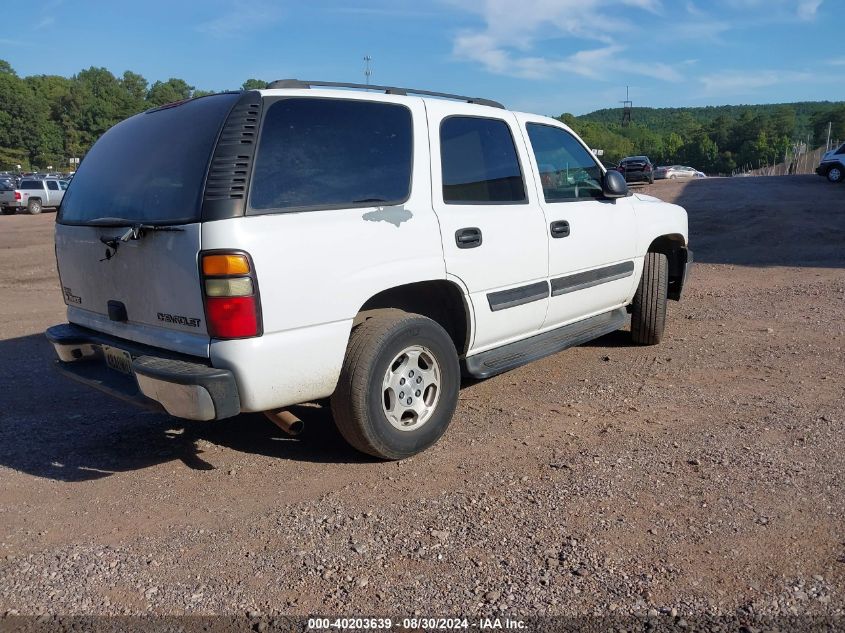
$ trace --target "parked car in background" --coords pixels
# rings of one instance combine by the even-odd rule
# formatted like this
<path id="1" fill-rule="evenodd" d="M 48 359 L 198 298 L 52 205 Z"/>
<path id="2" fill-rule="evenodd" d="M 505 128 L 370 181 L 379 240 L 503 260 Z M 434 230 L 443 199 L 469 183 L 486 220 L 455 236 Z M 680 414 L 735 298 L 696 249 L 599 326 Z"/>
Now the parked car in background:
<path id="1" fill-rule="evenodd" d="M 5 191 L 0 191 L 0 208 L 3 214 L 10 215 L 15 213 L 19 209 L 25 208 L 29 214 L 39 214 L 45 208 L 58 208 L 64 196 L 66 186 L 63 188 L 58 179 L 41 179 L 29 178 L 22 180 L 17 188 Z"/>
<path id="2" fill-rule="evenodd" d="M 845 142 L 842 145 L 825 153 L 821 160 L 819 165 L 816 170 L 817 174 L 827 178 L 830 182 L 837 183 L 842 182 L 845 175 Z"/>
<path id="3" fill-rule="evenodd" d="M 655 178 L 653 165 L 649 158 L 645 156 L 633 156 L 622 159 L 617 167 L 617 171 L 624 175 L 626 182 L 644 182 L 653 183 Z"/>
<path id="4" fill-rule="evenodd" d="M 688 166 L 674 165 L 670 166 L 660 166 L 654 169 L 654 179 L 670 179 L 693 178 L 702 178 L 707 176 L 704 173 Z"/>

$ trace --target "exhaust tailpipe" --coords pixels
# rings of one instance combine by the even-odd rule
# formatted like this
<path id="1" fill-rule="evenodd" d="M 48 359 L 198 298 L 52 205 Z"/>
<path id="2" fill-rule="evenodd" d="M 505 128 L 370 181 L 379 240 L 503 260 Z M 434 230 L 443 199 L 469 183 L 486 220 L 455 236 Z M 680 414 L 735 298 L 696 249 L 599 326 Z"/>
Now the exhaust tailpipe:
<path id="1" fill-rule="evenodd" d="M 267 411 L 263 412 L 265 416 L 287 434 L 294 436 L 301 434 L 304 429 L 304 422 L 289 411 L 283 409 L 275 411 Z"/>

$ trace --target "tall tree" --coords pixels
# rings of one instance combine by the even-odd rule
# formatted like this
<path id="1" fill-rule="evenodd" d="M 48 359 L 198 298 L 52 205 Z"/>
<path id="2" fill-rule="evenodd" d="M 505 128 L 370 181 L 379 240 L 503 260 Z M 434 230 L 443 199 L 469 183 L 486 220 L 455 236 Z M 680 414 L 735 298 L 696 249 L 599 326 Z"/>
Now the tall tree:
<path id="1" fill-rule="evenodd" d="M 190 98 L 194 87 L 187 84 L 184 80 L 175 78 L 170 78 L 166 82 L 156 81 L 151 87 L 147 94 L 146 101 L 148 107 L 158 107 L 170 103 L 183 100 Z"/>
<path id="2" fill-rule="evenodd" d="M 258 79 L 250 78 L 245 81 L 241 86 L 242 90 L 264 89 L 268 87 L 268 82 Z"/>

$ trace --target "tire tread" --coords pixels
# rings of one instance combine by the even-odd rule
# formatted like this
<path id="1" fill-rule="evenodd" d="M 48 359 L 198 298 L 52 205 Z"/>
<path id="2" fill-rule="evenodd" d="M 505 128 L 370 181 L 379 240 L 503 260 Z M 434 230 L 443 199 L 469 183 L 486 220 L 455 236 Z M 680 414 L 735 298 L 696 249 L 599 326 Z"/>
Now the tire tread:
<path id="1" fill-rule="evenodd" d="M 654 345 L 661 341 L 665 327 L 668 287 L 668 259 L 664 253 L 648 252 L 644 260 L 642 276 L 634 298 L 631 325 L 632 342 L 643 345 Z"/>

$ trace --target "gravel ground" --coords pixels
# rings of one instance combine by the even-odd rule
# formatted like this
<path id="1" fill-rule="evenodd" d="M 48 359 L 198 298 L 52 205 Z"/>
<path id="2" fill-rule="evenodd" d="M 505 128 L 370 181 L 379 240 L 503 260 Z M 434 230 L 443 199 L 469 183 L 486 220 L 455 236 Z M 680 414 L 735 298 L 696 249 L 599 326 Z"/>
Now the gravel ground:
<path id="1" fill-rule="evenodd" d="M 684 205 L 690 213 L 692 244 L 698 262 L 682 303 L 671 302 L 666 341 L 658 347 L 632 347 L 624 330 L 484 382 L 465 384 L 453 425 L 438 446 L 399 464 L 374 462 L 348 449 L 333 428 L 329 411 L 314 404 L 297 408 L 308 429 L 293 439 L 256 414 L 216 423 L 190 423 L 134 409 L 55 376 L 42 330 L 64 319 L 51 242 L 53 215 L 0 217 L 0 364 L 4 385 L 0 415 L 0 614 L 387 614 L 431 616 L 665 614 L 675 620 L 723 614 L 838 616 L 845 610 L 845 492 L 841 481 L 844 463 L 845 189 L 810 176 L 657 183 L 644 191 Z"/>

